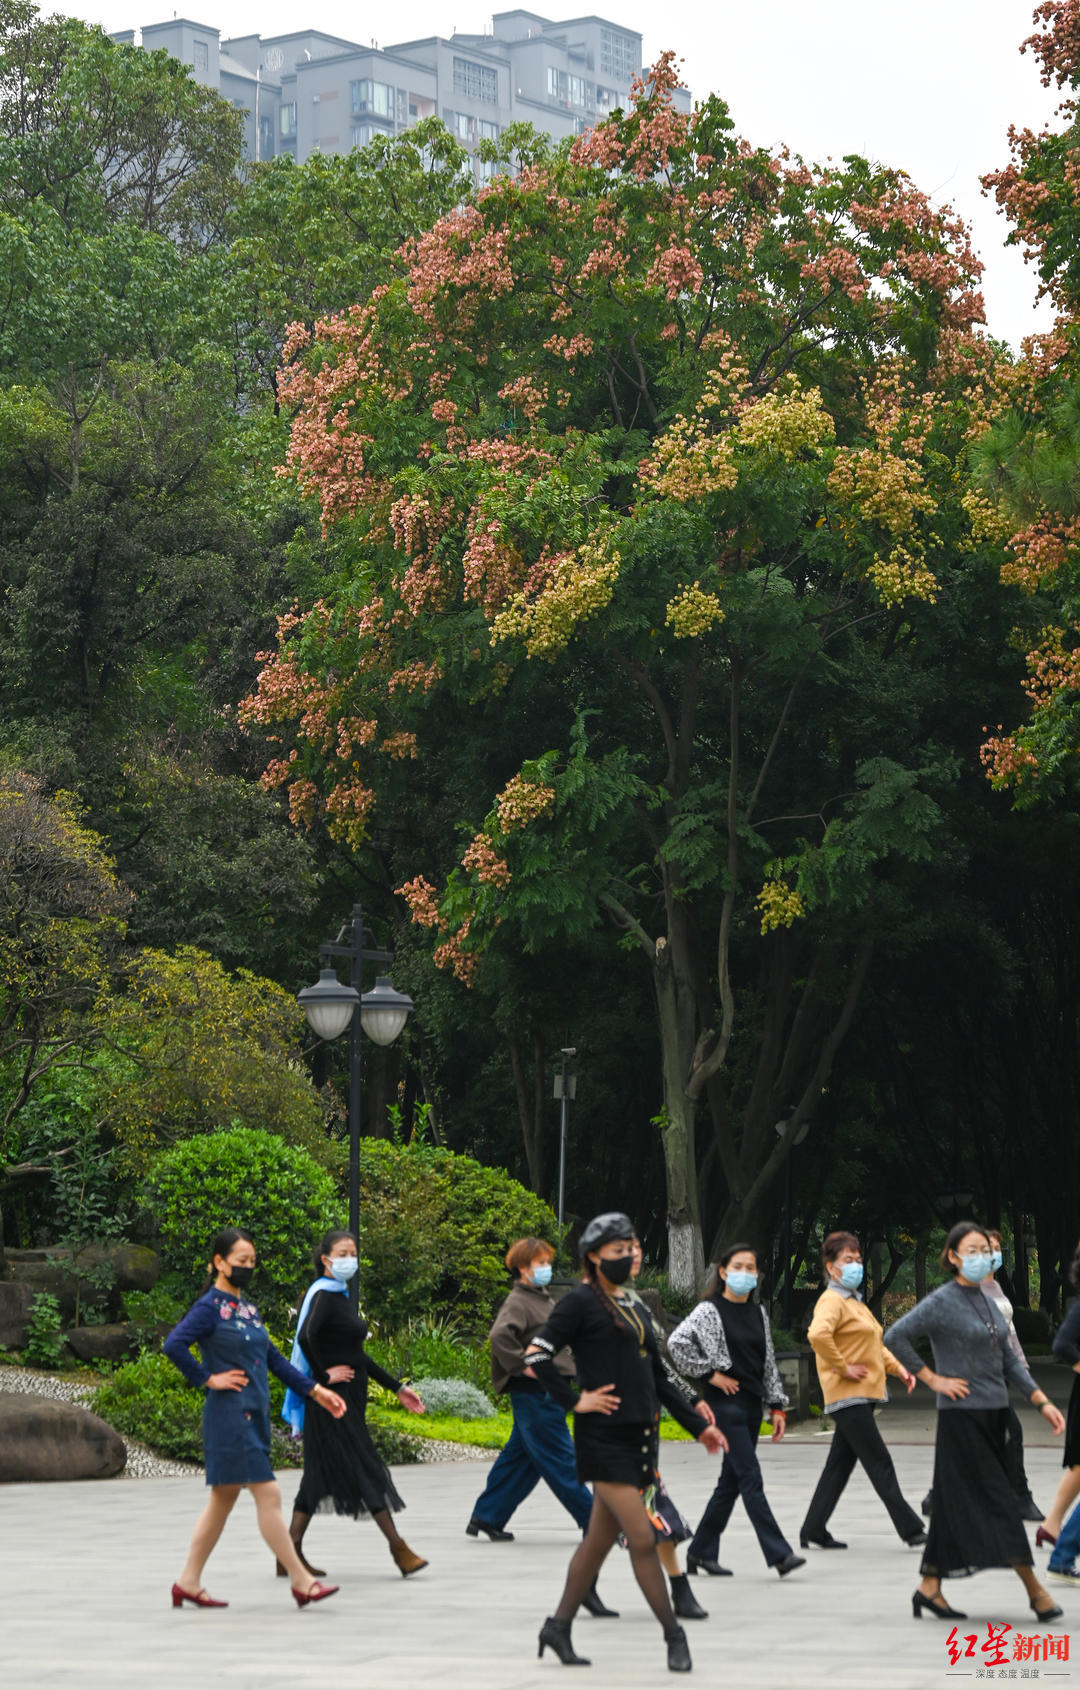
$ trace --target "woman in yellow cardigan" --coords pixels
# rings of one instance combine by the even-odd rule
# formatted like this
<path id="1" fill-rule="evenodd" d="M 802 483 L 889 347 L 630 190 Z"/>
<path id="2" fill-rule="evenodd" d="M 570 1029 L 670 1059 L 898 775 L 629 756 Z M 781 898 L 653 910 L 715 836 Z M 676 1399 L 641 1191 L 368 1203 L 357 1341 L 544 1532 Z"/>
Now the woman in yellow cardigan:
<path id="1" fill-rule="evenodd" d="M 916 1378 L 885 1347 L 882 1328 L 860 1296 L 863 1268 L 859 1240 L 849 1232 L 835 1232 L 825 1238 L 821 1260 L 828 1285 L 816 1304 L 808 1336 L 814 1350 L 826 1412 L 832 1417 L 835 1430 L 826 1463 L 812 1499 L 800 1533 L 800 1546 L 842 1550 L 848 1546 L 831 1535 L 827 1525 L 857 1461 L 861 1463 L 903 1541 L 912 1546 L 926 1541 L 921 1520 L 902 1496 L 892 1460 L 874 1421 L 874 1404 L 887 1402 L 886 1373 L 901 1378 L 910 1394 Z"/>

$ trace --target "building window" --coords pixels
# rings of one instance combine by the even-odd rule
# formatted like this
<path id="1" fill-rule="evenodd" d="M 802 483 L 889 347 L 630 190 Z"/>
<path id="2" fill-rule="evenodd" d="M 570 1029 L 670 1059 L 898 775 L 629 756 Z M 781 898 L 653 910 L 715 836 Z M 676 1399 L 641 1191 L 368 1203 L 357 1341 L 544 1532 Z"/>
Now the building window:
<path id="1" fill-rule="evenodd" d="M 489 103 L 498 103 L 498 78 L 496 69 L 476 62 L 455 56 L 453 60 L 453 88 L 455 93 Z"/>
<path id="2" fill-rule="evenodd" d="M 280 109 L 280 133 L 283 138 L 295 138 L 297 131 L 297 102 L 284 103 Z"/>
<path id="3" fill-rule="evenodd" d="M 208 43 L 197 39 L 193 43 L 193 69 L 197 72 L 208 73 Z"/>
<path id="4" fill-rule="evenodd" d="M 549 99 L 565 102 L 568 97 L 568 80 L 567 73 L 559 70 L 553 66 L 549 66 L 547 72 L 547 89 Z"/>
<path id="5" fill-rule="evenodd" d="M 351 145 L 355 148 L 363 147 L 370 143 L 377 131 L 369 124 L 353 125 L 351 132 Z"/>
<path id="6" fill-rule="evenodd" d="M 351 82 L 352 110 L 354 114 L 368 113 L 385 118 L 393 118 L 395 109 L 394 88 L 390 85 L 365 79 Z"/>
<path id="7" fill-rule="evenodd" d="M 468 115 L 463 113 L 455 114 L 452 130 L 459 140 L 468 143 L 472 141 L 474 120 Z"/>
<path id="8" fill-rule="evenodd" d="M 628 85 L 637 74 L 640 68 L 638 61 L 638 38 L 612 29 L 602 27 L 600 33 L 601 55 L 600 71 Z"/>
<path id="9" fill-rule="evenodd" d="M 571 74 L 568 79 L 569 87 L 569 98 L 571 105 L 581 108 L 593 105 L 593 85 L 582 78 Z"/>
<path id="10" fill-rule="evenodd" d="M 500 132 L 499 124 L 484 120 L 477 120 L 477 135 L 479 140 L 497 140 Z"/>
<path id="11" fill-rule="evenodd" d="M 596 107 L 598 112 L 603 115 L 608 114 L 617 108 L 625 110 L 629 105 L 628 95 L 616 89 L 605 88 L 598 85 L 596 89 Z"/>
<path id="12" fill-rule="evenodd" d="M 274 129 L 272 117 L 260 116 L 259 123 L 259 155 L 261 160 L 269 160 L 275 156 L 275 142 Z"/>

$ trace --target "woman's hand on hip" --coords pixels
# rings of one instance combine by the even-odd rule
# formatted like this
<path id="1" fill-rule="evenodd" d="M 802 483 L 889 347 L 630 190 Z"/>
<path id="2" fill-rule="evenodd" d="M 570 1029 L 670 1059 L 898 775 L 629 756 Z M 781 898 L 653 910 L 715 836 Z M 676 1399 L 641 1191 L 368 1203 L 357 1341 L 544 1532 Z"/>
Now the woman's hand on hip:
<path id="1" fill-rule="evenodd" d="M 349 1382 L 355 1378 L 355 1370 L 346 1364 L 338 1364 L 327 1369 L 327 1378 L 330 1383 L 340 1383 Z"/>
<path id="2" fill-rule="evenodd" d="M 780 1442 L 786 1433 L 786 1413 L 783 1409 L 773 1408 L 771 1412 L 771 1423 L 772 1427 L 771 1438 L 773 1442 Z"/>
<path id="3" fill-rule="evenodd" d="M 408 1385 L 403 1385 L 397 1394 L 398 1399 L 408 1411 L 417 1414 L 426 1413 L 426 1406 L 418 1393 Z"/>
<path id="4" fill-rule="evenodd" d="M 864 1364 L 855 1363 L 844 1366 L 844 1376 L 849 1379 L 855 1381 L 859 1381 L 867 1377 L 869 1370 L 868 1366 Z"/>
<path id="5" fill-rule="evenodd" d="M 730 1375 L 714 1371 L 708 1382 L 725 1395 L 734 1395 L 740 1390 L 737 1380 Z"/>
<path id="6" fill-rule="evenodd" d="M 615 1389 L 614 1383 L 581 1393 L 574 1408 L 575 1413 L 599 1413 L 603 1415 L 610 1415 L 618 1409 L 621 1399 L 613 1394 Z"/>
<path id="7" fill-rule="evenodd" d="M 710 1424 L 699 1434 L 697 1440 L 706 1450 L 712 1456 L 728 1450 L 728 1442 L 724 1434 L 714 1424 Z"/>
<path id="8" fill-rule="evenodd" d="M 227 1370 L 210 1375 L 206 1382 L 206 1388 L 217 1391 L 238 1391 L 244 1388 L 249 1382 L 248 1377 L 242 1369 L 237 1368 Z"/>
<path id="9" fill-rule="evenodd" d="M 939 1375 L 935 1371 L 929 1378 L 924 1381 L 932 1390 L 954 1401 L 961 1400 L 970 1394 L 970 1384 L 965 1378 Z"/>
<path id="10" fill-rule="evenodd" d="M 311 1394 L 314 1400 L 334 1418 L 339 1419 L 346 1413 L 347 1405 L 341 1396 L 321 1385 L 316 1385 Z"/>

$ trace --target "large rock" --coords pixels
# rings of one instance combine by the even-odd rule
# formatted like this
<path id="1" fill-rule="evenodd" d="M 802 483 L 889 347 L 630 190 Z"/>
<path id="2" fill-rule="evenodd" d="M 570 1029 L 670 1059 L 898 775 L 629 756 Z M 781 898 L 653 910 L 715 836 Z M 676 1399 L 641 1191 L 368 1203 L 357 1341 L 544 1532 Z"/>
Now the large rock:
<path id="1" fill-rule="evenodd" d="M 0 1281 L 0 1349 L 19 1350 L 25 1346 L 28 1334 L 28 1322 L 35 1291 L 28 1285 L 11 1280 Z"/>
<path id="2" fill-rule="evenodd" d="M 74 1319 L 77 1299 L 82 1304 L 105 1305 L 114 1316 L 121 1312 L 121 1294 L 127 1290 L 150 1290 L 160 1274 L 160 1257 L 146 1246 L 126 1244 L 89 1244 L 75 1252 L 67 1245 L 34 1250 L 7 1250 L 7 1267 L 11 1282 L 29 1286 L 34 1294 L 39 1291 L 52 1293 L 58 1299 L 62 1319 Z M 97 1283 L 99 1269 L 106 1269 Z"/>
<path id="3" fill-rule="evenodd" d="M 126 1447 L 118 1432 L 87 1410 L 73 1404 L 27 1394 L 0 1391 L 0 1483 L 55 1481 L 112 1477 L 121 1472 L 126 1464 Z"/>
<path id="4" fill-rule="evenodd" d="M 65 1335 L 66 1344 L 81 1361 L 90 1364 L 105 1361 L 119 1363 L 128 1359 L 138 1351 L 138 1344 L 132 1325 L 125 1323 L 88 1326 L 70 1329 Z"/>

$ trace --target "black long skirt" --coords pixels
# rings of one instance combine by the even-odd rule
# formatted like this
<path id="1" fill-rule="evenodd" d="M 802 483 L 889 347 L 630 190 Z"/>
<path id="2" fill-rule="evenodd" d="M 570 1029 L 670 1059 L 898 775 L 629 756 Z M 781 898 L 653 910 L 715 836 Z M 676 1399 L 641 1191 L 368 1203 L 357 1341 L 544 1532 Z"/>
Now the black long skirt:
<path id="1" fill-rule="evenodd" d="M 339 1421 L 317 1407 L 307 1406 L 304 1424 L 304 1473 L 295 1506 L 301 1513 L 329 1512 L 359 1518 L 385 1511 L 399 1511 L 405 1506 L 366 1426 L 367 1378 L 362 1376 L 332 1387 L 347 1403 L 347 1412 Z"/>
<path id="2" fill-rule="evenodd" d="M 938 1412 L 933 1481 L 933 1508 L 921 1565 L 923 1574 L 943 1578 L 967 1576 L 987 1568 L 1032 1565 L 1033 1560 L 1018 1501 L 1009 1478 L 1006 1454 L 1008 1409 L 954 1409 Z"/>

